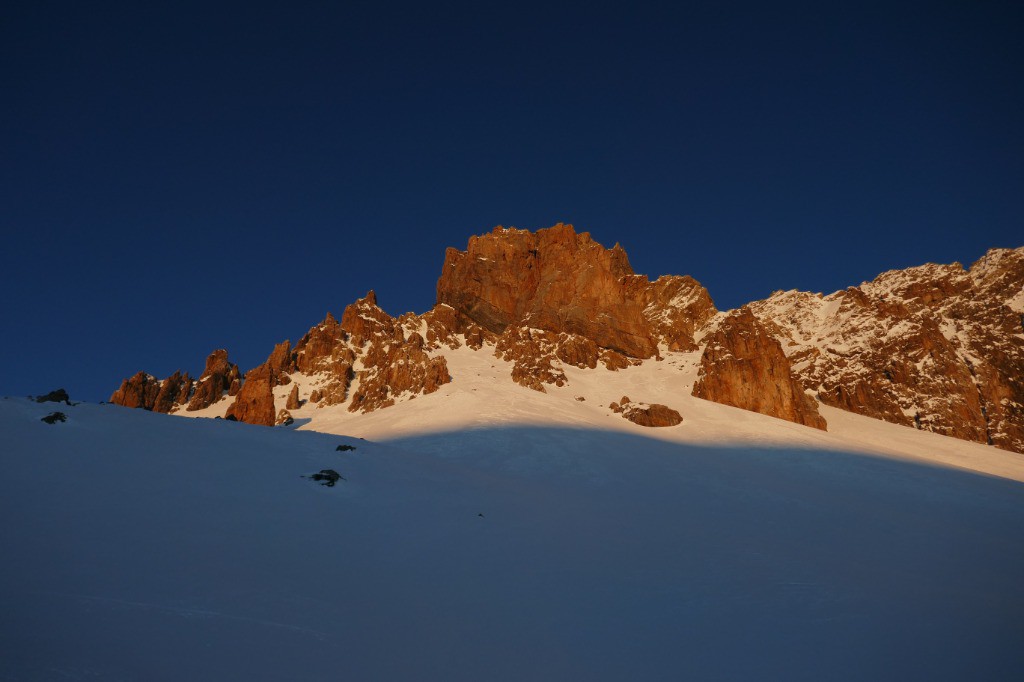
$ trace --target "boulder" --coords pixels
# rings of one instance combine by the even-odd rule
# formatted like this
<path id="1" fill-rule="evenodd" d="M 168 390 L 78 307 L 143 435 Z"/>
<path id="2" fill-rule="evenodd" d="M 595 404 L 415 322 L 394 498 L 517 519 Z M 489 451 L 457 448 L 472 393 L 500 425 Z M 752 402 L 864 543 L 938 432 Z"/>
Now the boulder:
<path id="1" fill-rule="evenodd" d="M 43 395 L 38 396 L 34 399 L 37 403 L 50 402 L 62 402 L 70 406 L 71 404 L 69 396 L 66 390 L 62 388 L 60 388 Z"/>
<path id="2" fill-rule="evenodd" d="M 346 480 L 338 472 L 332 469 L 325 469 L 309 476 L 310 479 L 318 482 L 327 487 L 332 487 L 336 484 L 338 480 Z"/>
<path id="3" fill-rule="evenodd" d="M 633 423 L 646 427 L 665 427 L 674 426 L 682 423 L 683 419 L 679 412 L 665 405 L 656 403 L 647 405 L 628 404 L 622 411 L 622 416 Z"/>

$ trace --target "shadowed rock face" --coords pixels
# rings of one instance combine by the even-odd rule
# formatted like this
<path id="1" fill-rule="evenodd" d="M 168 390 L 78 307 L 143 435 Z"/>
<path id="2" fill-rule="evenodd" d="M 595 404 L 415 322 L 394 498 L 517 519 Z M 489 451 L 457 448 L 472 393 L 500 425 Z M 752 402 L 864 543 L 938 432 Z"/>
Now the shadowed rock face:
<path id="1" fill-rule="evenodd" d="M 791 365 L 778 341 L 772 337 L 748 308 L 744 307 L 725 318 L 707 341 L 701 360 L 699 374 L 692 393 L 697 397 L 825 430 L 826 422 L 819 414 L 815 401 L 804 393 L 803 388 L 792 374 Z"/>

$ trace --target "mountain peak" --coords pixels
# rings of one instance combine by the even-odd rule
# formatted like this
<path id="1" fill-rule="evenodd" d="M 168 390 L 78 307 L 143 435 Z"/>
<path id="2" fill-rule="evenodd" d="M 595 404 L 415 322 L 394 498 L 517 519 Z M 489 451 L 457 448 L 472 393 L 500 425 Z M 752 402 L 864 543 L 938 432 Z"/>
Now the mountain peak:
<path id="1" fill-rule="evenodd" d="M 222 349 L 212 353 L 198 382 L 179 372 L 162 381 L 142 372 L 124 381 L 111 402 L 163 412 L 186 410 L 200 416 L 229 415 L 269 426 L 281 417 L 274 402 L 285 401 L 300 413 L 333 405 L 346 406 L 348 412 L 367 413 L 438 391 L 444 384 L 459 382 L 464 352 L 489 354 L 488 371 L 504 362 L 513 382 L 538 392 L 555 394 L 606 381 L 586 372 L 626 371 L 666 359 L 655 396 L 635 395 L 641 404 L 662 397 L 671 406 L 671 391 L 699 397 L 823 429 L 819 403 L 882 420 L 1020 452 L 1024 451 L 1024 389 L 1019 382 L 1024 353 L 1020 322 L 1024 306 L 1024 249 L 992 249 L 967 271 L 959 264 L 930 264 L 882 273 L 871 281 L 828 295 L 794 291 L 780 292 L 730 313 L 719 313 L 706 289 L 687 275 L 663 275 L 654 280 L 635 273 L 621 244 L 607 248 L 565 222 L 535 231 L 500 226 L 469 238 L 465 250 L 447 248 L 432 311 L 393 318 L 380 308 L 373 290 L 345 308 L 339 323 L 331 314 L 305 334 L 293 349 L 286 341 L 243 378 Z"/>

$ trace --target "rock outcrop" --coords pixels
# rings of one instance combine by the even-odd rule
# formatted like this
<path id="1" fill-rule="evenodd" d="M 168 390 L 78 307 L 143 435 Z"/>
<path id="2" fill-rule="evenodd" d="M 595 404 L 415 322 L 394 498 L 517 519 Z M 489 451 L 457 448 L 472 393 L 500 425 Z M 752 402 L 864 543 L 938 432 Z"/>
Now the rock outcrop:
<path id="1" fill-rule="evenodd" d="M 274 377 L 275 385 L 286 385 L 291 383 L 290 374 L 295 369 L 296 355 L 292 353 L 290 341 L 286 340 L 275 346 L 266 363 Z"/>
<path id="2" fill-rule="evenodd" d="M 285 409 L 290 410 L 294 410 L 300 408 L 299 389 L 298 383 L 293 385 L 286 402 Z"/>
<path id="3" fill-rule="evenodd" d="M 237 366 L 229 361 L 227 350 L 219 349 L 214 351 L 207 358 L 204 370 L 195 384 L 192 396 L 185 410 L 192 411 L 206 409 L 226 395 L 233 396 L 237 394 L 241 383 L 241 376 Z"/>
<path id="4" fill-rule="evenodd" d="M 310 382 L 310 402 L 322 407 L 349 402 L 349 410 L 366 412 L 392 405 L 399 397 L 430 393 L 451 380 L 445 359 L 429 353 L 443 343 L 455 348 L 461 344 L 456 335 L 468 330 L 471 343 L 479 347 L 488 335 L 470 321 L 460 319 L 452 308 L 439 307 L 433 314 L 418 316 L 410 314 L 396 320 L 378 306 L 374 292 L 346 307 L 340 323 L 329 313 L 323 322 L 309 330 L 293 349 L 287 340 L 275 346 L 266 362 L 246 373 L 244 379 L 223 349 L 209 355 L 203 375 L 193 384 L 186 375 L 176 373 L 163 382 L 143 372 L 125 381 L 111 399 L 118 404 L 146 409 L 176 410 L 191 396 L 187 409 L 193 411 L 210 407 L 226 395 L 235 397 L 224 418 L 256 424 L 273 425 L 278 416 L 274 408 L 273 388 L 293 383 L 291 375 L 297 372 Z M 300 410 L 302 403 L 298 397 L 298 384 L 293 385 L 284 410 Z M 430 345 L 417 330 L 424 326 L 435 341 Z M 350 389 L 357 378 L 359 387 L 350 395 Z"/>
<path id="5" fill-rule="evenodd" d="M 620 414 L 624 418 L 638 425 L 646 427 L 663 427 L 674 426 L 682 423 L 683 419 L 679 412 L 665 405 L 656 403 L 652 404 L 640 403 L 635 403 L 625 396 L 617 402 L 611 403 L 609 407 L 613 412 Z"/>
<path id="6" fill-rule="evenodd" d="M 495 356 L 513 363 L 511 375 L 514 382 L 540 392 L 546 392 L 543 384 L 550 384 L 561 387 L 568 381 L 556 357 L 557 345 L 559 334 L 548 331 L 542 331 L 521 327 L 508 327 L 497 340 L 495 348 Z"/>
<path id="7" fill-rule="evenodd" d="M 343 315 L 341 327 L 359 349 L 362 368 L 358 373 L 358 386 L 352 395 L 348 410 L 366 412 L 393 405 L 397 397 L 406 394 L 412 396 L 432 393 L 451 380 L 444 357 L 428 355 L 424 338 L 417 332 L 408 333 L 400 322 L 390 316 L 377 306 L 376 297 L 371 290 L 368 295 L 347 307 Z"/>
<path id="8" fill-rule="evenodd" d="M 470 238 L 466 252 L 449 247 L 437 287 L 437 303 L 448 305 L 488 331 L 499 335 L 510 327 L 526 327 L 559 333 L 576 334 L 632 357 L 645 358 L 654 356 L 658 351 L 640 300 L 628 295 L 627 277 L 634 275 L 625 252 L 618 244 L 608 250 L 591 239 L 588 233 L 576 233 L 571 225 L 559 225 L 535 232 L 497 227 L 491 234 Z"/>
<path id="9" fill-rule="evenodd" d="M 138 408 L 148 410 L 153 410 L 161 388 L 161 382 L 155 377 L 141 371 L 123 381 L 121 385 L 112 395 L 109 402 L 113 404 L 131 408 Z"/>
<path id="10" fill-rule="evenodd" d="M 142 372 L 124 381 L 110 402 L 156 411 L 201 410 L 234 395 L 230 418 L 264 424 L 275 423 L 274 389 L 294 382 L 284 406 L 289 412 L 345 404 L 350 411 L 368 412 L 435 391 L 451 379 L 444 354 L 465 346 L 511 362 L 511 380 L 541 393 L 568 385 L 575 371 L 624 370 L 668 352 L 703 352 L 693 395 L 823 429 L 819 403 L 922 429 L 1024 453 L 1024 249 L 993 249 L 967 271 L 961 265 L 929 265 L 884 273 L 873 281 L 828 295 L 782 291 L 727 315 L 719 314 L 705 288 L 688 276 L 664 275 L 653 281 L 634 273 L 622 247 L 607 249 L 568 224 L 535 231 L 500 228 L 469 240 L 466 250 L 448 249 L 437 287 L 437 305 L 422 315 L 407 313 L 395 319 L 378 306 L 374 292 L 346 307 L 340 321 L 330 314 L 292 346 L 286 341 L 276 346 L 266 362 L 243 378 L 222 349 L 211 354 L 198 381 L 179 371 L 162 381 Z M 659 405 L 630 404 L 617 409 L 639 423 L 671 423 L 674 411 Z M 299 400 L 299 383 L 310 398 Z"/>
<path id="11" fill-rule="evenodd" d="M 289 373 L 295 370 L 298 354 L 292 352 L 290 341 L 286 340 L 276 345 L 266 361 L 245 374 L 244 381 L 226 415 L 242 422 L 270 426 L 281 423 L 275 410 L 273 391 L 274 387 L 291 384 Z M 293 389 L 297 399 L 297 384 Z M 288 413 L 287 418 L 292 418 Z"/>
<path id="12" fill-rule="evenodd" d="M 356 352 L 347 341 L 348 336 L 342 326 L 329 312 L 323 321 L 309 330 L 296 345 L 294 352 L 294 364 L 297 371 L 307 376 L 317 376 L 319 382 L 318 387 L 311 391 L 310 402 L 325 406 L 345 403 L 348 398 L 348 391 L 354 375 L 353 368 L 356 358 Z"/>
<path id="13" fill-rule="evenodd" d="M 120 387 L 109 399 L 112 404 L 164 413 L 170 413 L 179 409 L 188 402 L 194 384 L 188 374 L 177 371 L 163 381 L 144 372 L 140 372 L 123 381 Z"/>
<path id="14" fill-rule="evenodd" d="M 541 391 L 545 384 L 561 386 L 567 383 L 559 363 L 584 368 L 594 368 L 599 361 L 611 370 L 626 368 L 632 361 L 657 356 L 659 343 L 671 350 L 694 350 L 694 332 L 717 312 L 706 290 L 690 277 L 664 276 L 653 282 L 633 272 L 624 250 L 617 244 L 610 250 L 592 240 L 588 233 L 576 233 L 571 225 L 560 224 L 534 232 L 498 227 L 490 234 L 470 238 L 466 251 L 449 248 L 438 284 L 437 310 L 448 307 L 456 313 L 450 325 L 462 332 L 472 323 L 484 333 L 496 335 L 496 355 L 513 362 L 513 381 Z"/>
<path id="15" fill-rule="evenodd" d="M 699 372 L 692 394 L 697 397 L 825 430 L 826 422 L 819 414 L 815 401 L 804 393 L 804 389 L 792 374 L 791 365 L 780 345 L 748 308 L 744 307 L 725 318 L 707 340 L 701 360 Z"/>
<path id="16" fill-rule="evenodd" d="M 798 291 L 779 292 L 750 306 L 784 345 L 804 388 L 814 391 L 823 403 L 875 418 L 1024 453 L 1024 338 L 1021 334 L 1024 309 L 1024 248 L 991 250 L 967 271 L 960 264 L 928 265 L 883 273 L 871 282 L 826 296 Z"/>
<path id="17" fill-rule="evenodd" d="M 65 388 L 59 388 L 46 394 L 40 395 L 35 398 L 36 403 L 51 402 L 61 402 L 71 407 L 71 403 L 69 395 Z"/>
<path id="18" fill-rule="evenodd" d="M 224 417 L 251 424 L 270 426 L 275 424 L 276 415 L 273 392 L 276 378 L 269 364 L 265 363 L 245 373 L 245 380 L 236 396 L 234 401 L 228 408 Z"/>
<path id="19" fill-rule="evenodd" d="M 672 351 L 692 351 L 698 348 L 695 338 L 695 332 L 715 316 L 717 311 L 707 290 L 691 277 L 665 275 L 650 283 L 645 276 L 635 276 L 630 283 L 635 296 L 644 304 L 643 313 L 649 324 L 654 338 Z"/>
<path id="20" fill-rule="evenodd" d="M 162 382 L 151 409 L 156 412 L 165 413 L 170 413 L 177 407 L 184 404 L 188 401 L 192 385 L 192 381 L 187 373 L 175 372 Z"/>

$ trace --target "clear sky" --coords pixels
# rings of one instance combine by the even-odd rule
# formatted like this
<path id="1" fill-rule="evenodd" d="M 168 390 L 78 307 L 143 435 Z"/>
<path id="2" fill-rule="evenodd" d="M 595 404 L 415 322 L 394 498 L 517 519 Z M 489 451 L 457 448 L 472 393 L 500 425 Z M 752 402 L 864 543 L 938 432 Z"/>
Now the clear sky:
<path id="1" fill-rule="evenodd" d="M 974 262 L 988 247 L 1024 245 L 1024 13 L 1019 2 L 546 3 L 49 3 L 9 3 L 0 22 L 0 276 L 3 282 L 0 395 L 25 395 L 64 386 L 78 399 L 105 400 L 124 377 L 142 369 L 162 377 L 179 368 L 198 374 L 209 351 L 224 346 L 245 370 L 263 361 L 276 341 L 291 339 L 372 288 L 391 314 L 431 308 L 445 248 L 500 224 L 535 229 L 569 221 L 607 246 L 621 242 L 639 274 L 692 274 L 724 310 L 788 287 L 828 292 L 872 278 L 881 271 L 928 262 Z"/>

